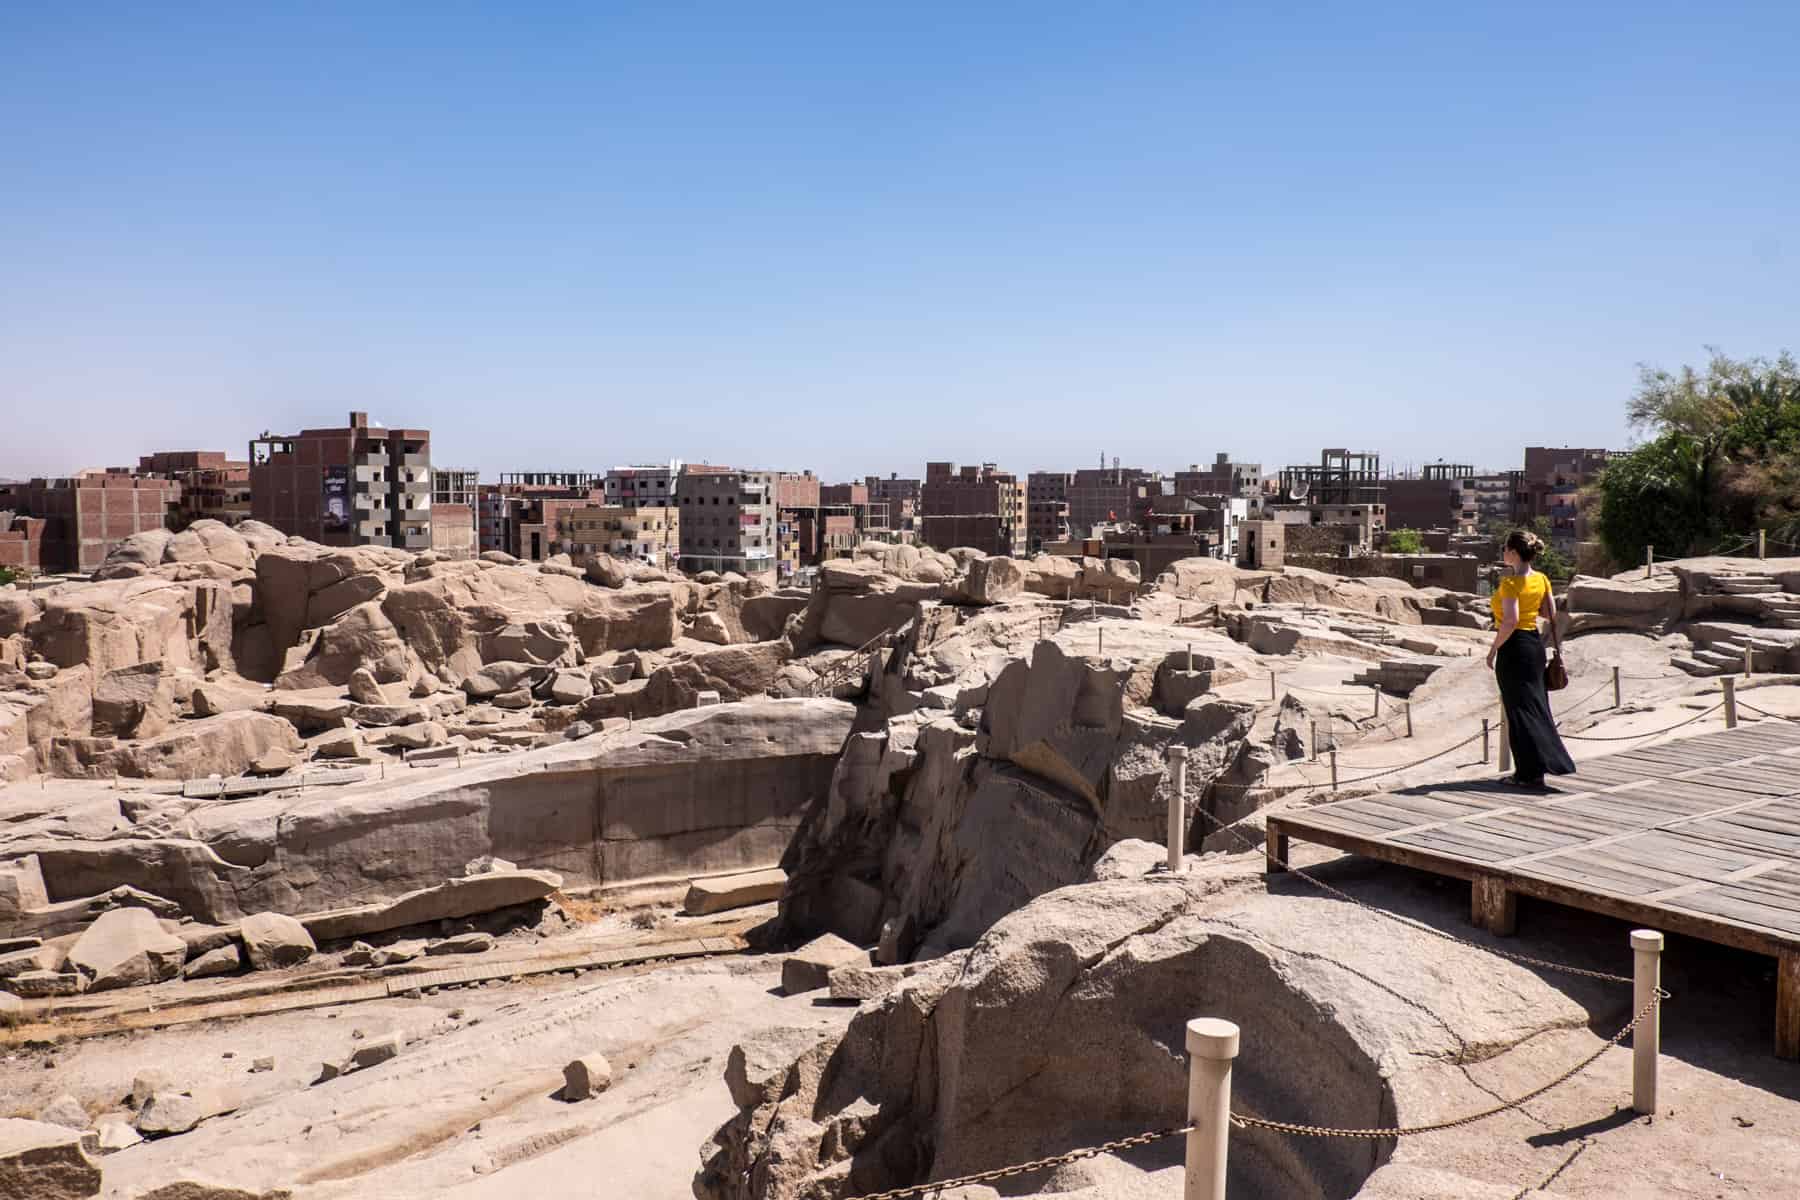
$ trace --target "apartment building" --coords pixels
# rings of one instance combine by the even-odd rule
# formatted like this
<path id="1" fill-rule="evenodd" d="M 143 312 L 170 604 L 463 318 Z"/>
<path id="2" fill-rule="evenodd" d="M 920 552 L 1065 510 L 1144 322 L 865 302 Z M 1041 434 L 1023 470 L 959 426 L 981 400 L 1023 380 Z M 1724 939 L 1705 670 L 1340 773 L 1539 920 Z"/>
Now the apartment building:
<path id="1" fill-rule="evenodd" d="M 1178 495 L 1223 496 L 1245 496 L 1262 488 L 1262 464 L 1237 463 L 1227 453 L 1218 453 L 1212 465 L 1191 464 L 1185 471 L 1176 471 L 1173 478 L 1174 492 Z"/>
<path id="2" fill-rule="evenodd" d="M 228 460 L 223 451 L 164 451 L 140 457 L 137 472 L 141 476 L 168 479 L 180 483 L 180 498 L 167 515 L 170 528 L 181 529 L 198 520 L 210 518 L 232 526 L 250 518 L 252 509 L 249 464 L 246 460 Z"/>
<path id="3" fill-rule="evenodd" d="M 288 534 L 333 546 L 376 545 L 418 550 L 431 549 L 432 486 L 428 430 L 390 429 L 371 423 L 366 412 L 352 411 L 346 427 L 310 429 L 287 435 L 264 435 L 249 442 L 252 516 Z"/>
<path id="4" fill-rule="evenodd" d="M 677 496 L 680 569 L 691 574 L 707 571 L 734 572 L 773 583 L 777 576 L 778 532 L 775 498 L 777 473 L 688 464 L 680 477 Z"/>
<path id="5" fill-rule="evenodd" d="M 1589 540 L 1591 532 L 1587 518 L 1579 504 L 1579 491 L 1595 481 L 1613 455 L 1609 450 L 1584 448 L 1526 447 L 1521 485 L 1524 502 L 1519 518 L 1523 521 L 1533 521 L 1542 516 L 1548 521 L 1553 541 L 1567 553 L 1577 542 Z"/>
<path id="6" fill-rule="evenodd" d="M 1387 526 L 1391 528 L 1423 530 L 1453 528 L 1460 522 L 1462 511 L 1461 481 L 1475 473 L 1470 465 L 1439 462 L 1427 465 L 1415 476 L 1391 477 L 1382 481 Z"/>
<path id="7" fill-rule="evenodd" d="M 678 505 L 640 506 L 632 504 L 571 507 L 560 514 L 560 545 L 578 561 L 594 555 L 605 554 L 631 558 L 665 570 L 677 569 L 680 557 L 680 510 Z"/>
<path id="8" fill-rule="evenodd" d="M 665 463 L 618 466 L 607 471 L 604 480 L 604 503 L 609 506 L 664 507 L 673 504 L 683 464 L 678 458 Z"/>
<path id="9" fill-rule="evenodd" d="M 1028 550 L 1035 552 L 1052 543 L 1062 542 L 1070 536 L 1068 490 L 1074 474 L 1066 472 L 1030 472 L 1027 477 L 1027 530 Z"/>
<path id="10" fill-rule="evenodd" d="M 137 533 L 165 527 L 170 510 L 180 504 L 181 485 L 174 480 L 142 476 L 123 468 L 87 471 L 71 477 L 33 479 L 0 487 L 0 513 L 8 514 L 3 565 L 41 573 L 93 572 L 118 543 Z"/>
<path id="11" fill-rule="evenodd" d="M 477 519 L 479 486 L 479 473 L 473 470 L 433 468 L 432 473 L 432 547 L 437 553 L 452 557 L 471 557 L 477 550 Z"/>
<path id="12" fill-rule="evenodd" d="M 920 494 L 920 532 L 922 542 L 942 551 L 965 545 L 995 555 L 1022 556 L 1028 552 L 1027 488 L 1013 473 L 1000 471 L 994 463 L 959 467 L 951 462 L 930 462 Z"/>
<path id="13" fill-rule="evenodd" d="M 528 561 L 543 561 L 555 554 L 565 552 L 558 522 L 569 511 L 604 503 L 604 476 L 593 472 L 532 472 L 501 473 L 499 484 L 481 484 L 478 493 L 479 543 L 481 551 L 497 550 Z"/>
<path id="14" fill-rule="evenodd" d="M 1076 538 L 1089 538 L 1096 526 L 1133 521 L 1142 500 L 1147 500 L 1153 493 L 1148 484 L 1155 478 L 1153 473 L 1137 468 L 1118 466 L 1116 459 L 1112 467 L 1076 470 L 1067 486 L 1068 524 Z"/>

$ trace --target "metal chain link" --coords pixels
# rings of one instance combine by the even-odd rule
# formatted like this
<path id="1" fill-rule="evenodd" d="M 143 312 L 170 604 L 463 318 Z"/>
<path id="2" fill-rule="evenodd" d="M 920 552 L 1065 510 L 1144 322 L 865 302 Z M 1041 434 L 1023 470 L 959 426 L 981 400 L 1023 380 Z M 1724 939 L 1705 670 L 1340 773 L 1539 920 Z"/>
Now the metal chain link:
<path id="1" fill-rule="evenodd" d="M 1528 1093 L 1485 1110 L 1445 1121 L 1416 1126 L 1376 1128 L 1343 1128 L 1312 1126 L 1233 1113 L 1231 1123 L 1241 1128 L 1259 1128 L 1300 1136 L 1327 1137 L 1354 1139 L 1380 1139 L 1429 1134 L 1464 1127 L 1517 1108 L 1565 1083 L 1588 1068 L 1609 1050 L 1617 1046 L 1671 994 L 1659 987 L 1648 1001 L 1630 1021 L 1595 1051 L 1555 1078 Z"/>
<path id="2" fill-rule="evenodd" d="M 1637 740 L 1669 733 L 1705 718 L 1723 707 L 1724 702 L 1721 701 L 1709 708 L 1677 724 L 1657 730 L 1625 735 L 1586 735 L 1570 734 L 1562 735 L 1568 740 L 1607 742 Z"/>
<path id="3" fill-rule="evenodd" d="M 1118 1150 L 1147 1145 L 1166 1138 L 1192 1132 L 1198 1126 L 1191 1124 L 1132 1136 L 1094 1146 L 1080 1148 L 1063 1154 L 1006 1167 L 928 1183 L 849 1197 L 844 1200 L 898 1200 L 963 1186 L 1011 1177 L 1055 1166 L 1064 1165 Z"/>

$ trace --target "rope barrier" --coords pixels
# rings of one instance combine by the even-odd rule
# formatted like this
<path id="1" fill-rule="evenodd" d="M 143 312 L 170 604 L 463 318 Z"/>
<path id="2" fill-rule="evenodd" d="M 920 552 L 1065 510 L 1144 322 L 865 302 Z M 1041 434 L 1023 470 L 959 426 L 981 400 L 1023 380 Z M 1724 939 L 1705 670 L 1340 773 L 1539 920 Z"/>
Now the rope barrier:
<path id="1" fill-rule="evenodd" d="M 1773 713 L 1750 704 L 1740 698 L 1737 702 L 1738 708 L 1765 718 L 1792 721 L 1800 721 L 1800 717 L 1791 716 Z"/>
<path id="2" fill-rule="evenodd" d="M 1655 738 L 1664 734 L 1670 734 L 1674 731 L 1710 716 L 1725 706 L 1722 700 L 1703 712 L 1698 712 L 1684 721 L 1679 721 L 1662 729 L 1653 729 L 1641 734 L 1561 734 L 1569 741 L 1637 741 L 1641 738 Z"/>
<path id="3" fill-rule="evenodd" d="M 846 1200 L 900 1200 L 989 1181 L 1007 1178 L 1055 1166 L 1067 1164 L 1119 1150 L 1150 1144 L 1163 1139 L 1193 1132 L 1198 1126 L 1191 1124 L 1141 1134 L 1016 1165 L 928 1183 L 847 1197 Z"/>

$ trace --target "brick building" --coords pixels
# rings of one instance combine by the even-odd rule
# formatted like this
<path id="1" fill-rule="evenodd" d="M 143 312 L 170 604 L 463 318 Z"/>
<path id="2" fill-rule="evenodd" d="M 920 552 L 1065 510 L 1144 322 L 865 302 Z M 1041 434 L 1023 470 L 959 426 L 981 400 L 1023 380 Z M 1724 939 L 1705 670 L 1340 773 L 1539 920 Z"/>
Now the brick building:
<path id="1" fill-rule="evenodd" d="M 1236 463 L 1226 453 L 1218 453 L 1212 465 L 1203 468 L 1200 464 L 1191 464 L 1187 470 L 1174 472 L 1174 490 L 1177 495 L 1223 496 L 1244 496 L 1261 489 L 1262 469 L 1260 464 Z"/>
<path id="2" fill-rule="evenodd" d="M 678 488 L 680 568 L 688 573 L 733 571 L 772 583 L 777 575 L 778 532 L 777 528 L 776 473 L 689 464 L 683 469 Z"/>
<path id="3" fill-rule="evenodd" d="M 211 518 L 232 526 L 250 518 L 252 507 L 249 463 L 244 460 L 228 460 L 223 452 L 197 451 L 167 451 L 139 457 L 138 475 L 173 480 L 181 485 L 179 501 L 168 514 L 168 526 L 179 530 L 198 520 Z"/>
<path id="4" fill-rule="evenodd" d="M 563 543 L 562 521 L 569 512 L 604 503 L 604 476 L 591 472 L 502 472 L 499 483 L 480 485 L 478 493 L 478 537 L 481 551 L 497 550 L 527 561 L 541 562 L 558 553 L 568 552 Z"/>
<path id="5" fill-rule="evenodd" d="M 1462 479 L 1473 476 L 1473 468 L 1465 464 L 1440 463 L 1426 465 L 1417 477 L 1391 477 L 1382 482 L 1387 528 L 1424 530 L 1453 528 L 1459 523 L 1462 513 Z"/>
<path id="6" fill-rule="evenodd" d="M 1066 472 L 1030 472 L 1027 478 L 1027 531 L 1028 549 L 1035 552 L 1052 543 L 1065 541 L 1070 536 L 1069 521 L 1068 489 L 1074 475 Z"/>
<path id="7" fill-rule="evenodd" d="M 1090 537 L 1095 526 L 1132 521 L 1141 501 L 1148 498 L 1152 473 L 1136 468 L 1121 468 L 1115 463 L 1114 467 L 1076 470 L 1067 486 L 1068 524 L 1077 538 Z"/>
<path id="8" fill-rule="evenodd" d="M 42 569 L 42 539 L 47 522 L 43 519 L 16 513 L 9 509 L 0 507 L 0 568 L 6 568 L 16 573 L 39 573 Z M 9 501 L 0 500 L 1 506 Z"/>
<path id="9" fill-rule="evenodd" d="M 474 470 L 433 468 L 432 474 L 432 548 L 438 553 L 454 557 L 470 557 L 477 551 L 477 530 L 476 519 L 479 489 L 479 474 Z"/>
<path id="10" fill-rule="evenodd" d="M 996 555 L 1022 556 L 1027 553 L 1028 533 L 1026 486 L 1011 473 L 1001 471 L 992 463 L 959 467 L 949 462 L 927 463 L 927 474 L 919 496 L 921 541 L 940 551 L 965 546 Z"/>
<path id="11" fill-rule="evenodd" d="M 594 555 L 607 554 L 631 558 L 664 569 L 677 569 L 680 555 L 680 511 L 678 505 L 640 506 L 632 504 L 571 507 L 560 514 L 560 545 L 578 561 Z"/>
<path id="12" fill-rule="evenodd" d="M 1475 533 L 1491 527 L 1517 525 L 1527 502 L 1523 489 L 1523 471 L 1510 471 L 1468 475 L 1457 481 L 1458 532 Z"/>
<path id="13" fill-rule="evenodd" d="M 351 411 L 347 427 L 308 429 L 292 435 L 264 435 L 250 442 L 250 471 L 253 517 L 286 533 L 331 546 L 376 545 L 418 550 L 431 549 L 432 484 L 428 430 L 392 429 L 370 424 L 366 412 Z"/>
<path id="14" fill-rule="evenodd" d="M 1527 523 L 1541 517 L 1548 521 L 1553 541 L 1567 553 L 1578 542 L 1588 540 L 1591 535 L 1588 521 L 1579 504 L 1579 491 L 1596 480 L 1614 453 L 1603 449 L 1526 447 L 1520 487 L 1524 502 L 1518 519 Z"/>
<path id="15" fill-rule="evenodd" d="M 49 573 L 92 573 L 118 543 L 138 532 L 165 527 L 170 509 L 180 503 L 181 484 L 173 480 L 141 476 L 121 467 L 64 478 L 38 478 L 0 488 L 0 511 L 14 514 L 7 526 L 7 558 L 5 565 Z"/>
<path id="16" fill-rule="evenodd" d="M 893 474 L 885 479 L 875 476 L 864 477 L 870 504 L 886 504 L 887 526 L 899 541 L 912 542 L 918 531 L 919 504 L 922 492 L 922 482 L 918 479 L 903 479 Z"/>
<path id="17" fill-rule="evenodd" d="M 607 471 L 604 482 L 604 503 L 610 506 L 661 507 L 673 504 L 683 465 L 679 459 L 665 463 L 618 466 Z"/>

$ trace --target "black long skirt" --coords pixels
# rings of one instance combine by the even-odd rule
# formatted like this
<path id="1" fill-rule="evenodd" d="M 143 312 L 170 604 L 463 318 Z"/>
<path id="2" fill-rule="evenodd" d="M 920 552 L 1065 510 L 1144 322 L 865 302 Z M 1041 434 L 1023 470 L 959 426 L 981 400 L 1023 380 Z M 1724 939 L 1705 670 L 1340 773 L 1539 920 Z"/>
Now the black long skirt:
<path id="1" fill-rule="evenodd" d="M 1509 736 L 1517 779 L 1530 782 L 1541 780 L 1547 774 L 1566 775 L 1575 773 L 1575 767 L 1557 732 L 1550 709 L 1545 684 L 1546 661 L 1541 636 L 1534 631 L 1516 630 L 1501 646 L 1496 657 L 1495 671 L 1507 720 Z"/>

